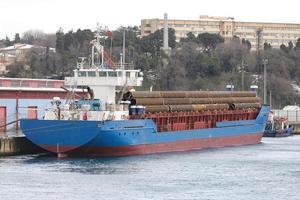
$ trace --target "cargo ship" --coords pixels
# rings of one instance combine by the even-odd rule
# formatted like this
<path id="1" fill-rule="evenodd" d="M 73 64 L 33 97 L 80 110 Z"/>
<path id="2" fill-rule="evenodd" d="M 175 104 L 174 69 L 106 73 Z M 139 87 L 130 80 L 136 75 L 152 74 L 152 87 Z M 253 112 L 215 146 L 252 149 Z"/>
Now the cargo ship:
<path id="1" fill-rule="evenodd" d="M 211 91 L 135 91 L 131 88 L 142 85 L 143 75 L 140 70 L 134 69 L 132 65 L 124 63 L 122 57 L 120 63 L 114 63 L 108 56 L 100 42 L 100 37 L 98 33 L 93 41 L 92 62 L 86 62 L 83 58 L 78 64 L 74 72 L 74 76 L 65 78 L 64 84 L 69 91 L 67 101 L 63 104 L 60 98 L 56 97 L 51 101 L 51 108 L 47 109 L 42 119 L 20 119 L 21 130 L 29 140 L 48 151 L 54 153 L 59 157 L 73 156 L 92 157 L 125 156 L 169 152 L 188 151 L 201 149 L 256 144 L 260 142 L 264 131 L 269 111 L 269 106 L 261 105 L 260 101 L 255 92 Z M 76 88 L 83 88 L 89 90 L 86 98 L 76 99 Z"/>

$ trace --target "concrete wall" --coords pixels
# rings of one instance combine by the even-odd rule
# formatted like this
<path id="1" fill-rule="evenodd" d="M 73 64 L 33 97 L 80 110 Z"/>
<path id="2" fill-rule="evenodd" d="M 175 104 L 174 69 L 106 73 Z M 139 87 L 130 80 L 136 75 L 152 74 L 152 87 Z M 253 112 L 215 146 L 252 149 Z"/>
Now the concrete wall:
<path id="1" fill-rule="evenodd" d="M 13 155 L 30 154 L 36 154 L 44 152 L 44 150 L 39 147 L 35 145 L 31 142 L 25 137 L 3 137 L 1 138 L 0 139 L 0 156 L 9 156 Z"/>

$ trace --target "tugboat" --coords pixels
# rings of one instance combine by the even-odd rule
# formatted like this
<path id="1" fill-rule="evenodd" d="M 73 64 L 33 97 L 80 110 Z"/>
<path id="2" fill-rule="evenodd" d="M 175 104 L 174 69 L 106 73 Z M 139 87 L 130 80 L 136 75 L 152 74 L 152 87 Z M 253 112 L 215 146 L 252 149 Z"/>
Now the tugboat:
<path id="1" fill-rule="evenodd" d="M 265 131 L 264 132 L 263 137 L 285 137 L 292 136 L 293 134 L 293 127 L 288 123 L 288 119 L 283 117 L 277 117 L 271 112 L 270 111 L 269 118 L 269 119 L 266 125 Z"/>
<path id="2" fill-rule="evenodd" d="M 48 151 L 54 153 L 59 157 L 73 156 L 88 157 L 126 156 L 133 155 L 197 150 L 201 149 L 256 144 L 260 142 L 268 119 L 269 106 L 260 105 L 260 99 L 252 92 L 214 91 L 134 91 L 127 88 L 142 86 L 143 75 L 140 70 L 134 69 L 132 65 L 122 62 L 116 64 L 108 56 L 100 42 L 100 35 L 98 31 L 95 40 L 92 41 L 93 47 L 91 64 L 87 64 L 86 60 L 82 58 L 74 71 L 74 77 L 65 77 L 65 88 L 71 92 L 78 88 L 83 88 L 89 90 L 89 97 L 85 97 L 79 100 L 74 92 L 70 93 L 68 101 L 63 105 L 59 97 L 53 99 L 51 108 L 47 110 L 43 119 L 20 119 L 21 130 L 29 140 Z"/>

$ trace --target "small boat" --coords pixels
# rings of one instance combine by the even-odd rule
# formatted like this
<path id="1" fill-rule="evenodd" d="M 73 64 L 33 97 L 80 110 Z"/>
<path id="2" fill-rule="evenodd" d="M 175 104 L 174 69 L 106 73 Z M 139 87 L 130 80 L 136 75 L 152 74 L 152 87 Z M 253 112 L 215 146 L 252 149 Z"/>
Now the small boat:
<path id="1" fill-rule="evenodd" d="M 283 117 L 278 117 L 274 116 L 272 112 L 271 112 L 269 116 L 269 119 L 266 125 L 265 131 L 264 132 L 263 137 L 285 137 L 292 136 L 293 134 L 293 127 L 288 123 L 288 119 Z"/>

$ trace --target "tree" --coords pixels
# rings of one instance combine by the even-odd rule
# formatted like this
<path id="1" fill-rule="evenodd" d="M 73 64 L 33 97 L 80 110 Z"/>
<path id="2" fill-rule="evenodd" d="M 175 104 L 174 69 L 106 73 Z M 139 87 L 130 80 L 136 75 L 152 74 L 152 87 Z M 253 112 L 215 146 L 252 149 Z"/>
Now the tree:
<path id="1" fill-rule="evenodd" d="M 196 36 L 191 32 L 189 32 L 188 34 L 187 32 L 187 37 L 185 38 L 181 38 L 180 42 L 196 42 L 197 40 Z"/>
<path id="2" fill-rule="evenodd" d="M 300 38 L 298 38 L 295 46 L 296 49 L 300 49 Z"/>
<path id="3" fill-rule="evenodd" d="M 204 46 L 203 47 L 204 51 L 209 52 L 215 49 L 217 45 L 217 44 L 225 42 L 224 41 L 224 40 L 221 36 L 217 34 L 204 33 L 197 35 L 197 42 Z"/>
<path id="4" fill-rule="evenodd" d="M 160 55 L 160 50 L 163 46 L 163 29 L 161 29 L 141 39 L 141 50 L 144 52 L 148 52 L 152 54 L 153 55 Z M 174 29 L 169 28 L 168 34 L 169 38 L 168 36 L 169 47 L 173 48 L 176 46 L 176 42 L 175 31 Z"/>
<path id="5" fill-rule="evenodd" d="M 8 37 L 7 35 L 6 38 L 4 42 L 4 45 L 7 47 L 12 45 L 12 43 Z"/>
<path id="6" fill-rule="evenodd" d="M 270 43 L 265 42 L 264 45 L 264 50 L 268 50 L 273 48 L 272 47 Z"/>
<path id="7" fill-rule="evenodd" d="M 43 31 L 39 30 L 29 30 L 25 31 L 22 35 L 22 41 L 25 43 L 34 45 L 35 42 L 41 40 L 41 38 L 42 38 L 46 35 Z"/>
<path id="8" fill-rule="evenodd" d="M 283 52 L 288 53 L 289 52 L 289 48 L 287 47 L 285 46 L 287 45 L 282 44 L 281 43 L 280 48 Z"/>
<path id="9" fill-rule="evenodd" d="M 238 66 L 240 66 L 244 59 L 245 60 L 248 56 L 249 58 L 249 52 L 246 46 L 234 40 L 231 40 L 231 41 L 224 43 L 219 44 L 214 52 L 214 54 L 219 60 L 222 72 L 232 72 L 237 71 Z"/>
<path id="10" fill-rule="evenodd" d="M 62 28 L 60 28 L 56 33 L 56 44 L 55 48 L 56 46 L 56 51 L 60 53 L 62 53 L 64 50 L 64 33 Z"/>
<path id="11" fill-rule="evenodd" d="M 16 33 L 15 36 L 14 43 L 20 43 L 21 41 L 19 33 Z"/>
<path id="12" fill-rule="evenodd" d="M 251 44 L 249 40 L 245 40 L 243 37 L 242 42 L 242 44 L 246 46 L 249 52 L 251 49 Z"/>
<path id="13" fill-rule="evenodd" d="M 294 45 L 292 41 L 291 40 L 288 44 L 289 51 L 290 49 L 291 51 L 294 47 Z"/>

